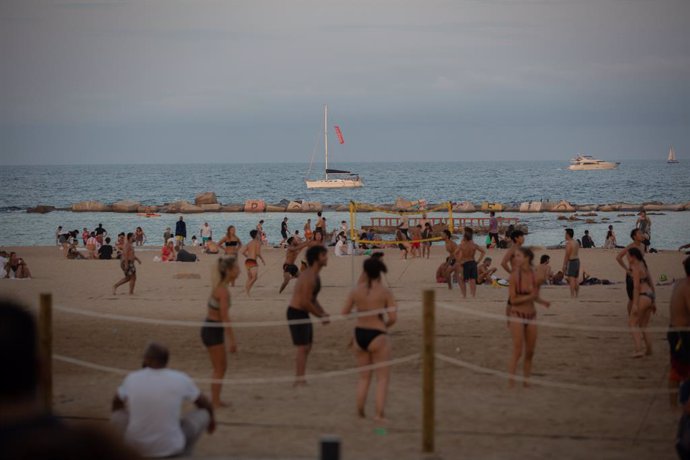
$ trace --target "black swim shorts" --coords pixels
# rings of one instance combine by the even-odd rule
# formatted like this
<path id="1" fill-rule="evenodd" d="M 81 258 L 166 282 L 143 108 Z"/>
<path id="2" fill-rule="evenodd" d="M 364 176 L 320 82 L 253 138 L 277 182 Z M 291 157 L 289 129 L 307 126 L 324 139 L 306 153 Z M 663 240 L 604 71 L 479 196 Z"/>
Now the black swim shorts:
<path id="1" fill-rule="evenodd" d="M 289 273 L 292 277 L 297 277 L 299 270 L 297 266 L 293 264 L 284 264 L 283 266 L 283 270 L 285 273 Z"/>
<path id="2" fill-rule="evenodd" d="M 463 278 L 466 282 L 471 279 L 477 280 L 478 276 L 477 262 L 473 260 L 471 260 L 463 263 Z"/>
<path id="3" fill-rule="evenodd" d="M 313 327 L 311 322 L 305 322 L 307 321 L 296 324 L 290 324 L 289 327 L 293 345 L 298 346 L 303 346 L 310 345 L 313 341 Z M 309 320 L 310 318 L 309 313 L 289 306 L 287 310 L 287 321 L 300 320 Z"/>
<path id="4" fill-rule="evenodd" d="M 209 347 L 217 345 L 220 345 L 224 343 L 224 328 L 219 326 L 214 326 L 211 324 L 219 324 L 219 322 L 211 319 L 206 319 L 204 323 L 208 323 L 201 327 L 201 336 L 202 342 L 204 346 Z"/>

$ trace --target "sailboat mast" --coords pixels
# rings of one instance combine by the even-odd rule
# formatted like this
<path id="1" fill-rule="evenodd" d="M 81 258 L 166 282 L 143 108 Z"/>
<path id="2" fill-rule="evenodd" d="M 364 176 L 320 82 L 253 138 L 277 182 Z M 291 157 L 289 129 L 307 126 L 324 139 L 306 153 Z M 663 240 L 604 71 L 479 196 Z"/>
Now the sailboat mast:
<path id="1" fill-rule="evenodd" d="M 328 179 L 328 172 L 327 174 L 328 166 L 328 134 L 327 136 L 328 130 L 328 118 L 327 105 L 324 105 L 324 135 L 325 157 L 325 171 L 326 179 Z"/>

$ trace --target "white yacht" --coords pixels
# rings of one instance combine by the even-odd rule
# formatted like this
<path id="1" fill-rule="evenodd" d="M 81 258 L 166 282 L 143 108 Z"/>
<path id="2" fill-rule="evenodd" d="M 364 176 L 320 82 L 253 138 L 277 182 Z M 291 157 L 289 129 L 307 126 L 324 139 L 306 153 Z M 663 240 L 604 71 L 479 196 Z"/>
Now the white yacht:
<path id="1" fill-rule="evenodd" d="M 579 154 L 570 161 L 571 165 L 567 168 L 570 170 L 606 170 L 615 169 L 621 164 L 618 162 L 609 162 L 597 159 L 589 155 L 583 155 Z"/>
<path id="2" fill-rule="evenodd" d="M 325 165 L 325 175 L 323 179 L 318 179 L 314 180 L 304 179 L 308 189 L 329 188 L 353 188 L 362 187 L 363 183 L 361 179 L 358 175 L 345 170 L 331 169 L 328 168 L 328 108 L 324 105 L 324 143 Z M 342 134 L 336 125 L 336 133 L 341 144 L 344 143 Z M 337 176 L 335 177 L 329 177 L 329 174 Z"/>

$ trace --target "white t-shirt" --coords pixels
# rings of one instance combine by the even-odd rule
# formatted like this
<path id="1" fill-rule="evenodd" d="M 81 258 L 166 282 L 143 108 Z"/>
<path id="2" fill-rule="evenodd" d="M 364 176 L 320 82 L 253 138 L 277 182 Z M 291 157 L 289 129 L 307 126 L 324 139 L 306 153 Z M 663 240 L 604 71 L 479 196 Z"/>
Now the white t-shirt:
<path id="1" fill-rule="evenodd" d="M 335 246 L 334 250 L 335 252 L 335 256 L 346 256 L 351 254 L 350 246 L 345 242 L 341 239 L 339 239 Z"/>
<path id="2" fill-rule="evenodd" d="M 180 453 L 185 449 L 185 437 L 180 425 L 182 403 L 186 401 L 195 401 L 201 393 L 189 376 L 184 373 L 169 369 L 159 369 L 145 368 L 129 374 L 118 389 L 118 397 L 128 405 L 129 420 L 124 439 L 144 457 L 164 457 Z"/>
<path id="3" fill-rule="evenodd" d="M 201 237 L 210 238 L 212 234 L 212 231 L 210 225 L 208 226 L 202 226 L 200 230 Z"/>

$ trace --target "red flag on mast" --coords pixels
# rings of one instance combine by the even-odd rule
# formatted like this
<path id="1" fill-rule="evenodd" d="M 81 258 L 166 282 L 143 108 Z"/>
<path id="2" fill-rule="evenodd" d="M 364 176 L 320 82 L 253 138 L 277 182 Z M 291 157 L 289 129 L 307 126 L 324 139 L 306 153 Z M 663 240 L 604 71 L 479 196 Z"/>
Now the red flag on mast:
<path id="1" fill-rule="evenodd" d="M 344 144 L 344 138 L 341 130 L 339 126 L 335 124 L 334 128 L 340 144 Z"/>

